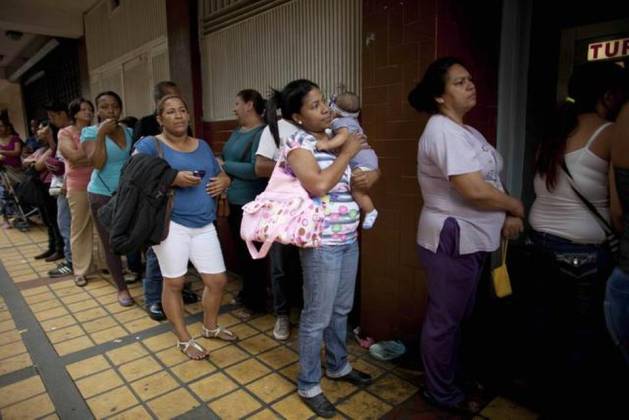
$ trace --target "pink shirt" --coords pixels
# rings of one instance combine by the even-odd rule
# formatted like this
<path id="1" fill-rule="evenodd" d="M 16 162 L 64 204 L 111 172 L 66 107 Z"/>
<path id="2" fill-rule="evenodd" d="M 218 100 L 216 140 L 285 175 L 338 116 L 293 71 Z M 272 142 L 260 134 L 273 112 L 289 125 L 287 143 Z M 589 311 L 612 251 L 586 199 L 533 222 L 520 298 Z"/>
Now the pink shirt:
<path id="1" fill-rule="evenodd" d="M 66 188 L 68 192 L 77 191 L 86 191 L 93 168 L 91 166 L 71 167 L 68 159 L 66 158 L 64 162 L 65 166 Z M 59 139 L 68 137 L 72 140 L 72 144 L 75 150 L 81 150 L 80 139 L 80 130 L 76 130 L 73 126 L 69 126 L 60 130 L 58 134 Z"/>
<path id="2" fill-rule="evenodd" d="M 5 156 L 2 162 L 4 165 L 17 168 L 21 168 L 22 164 L 20 156 Z M 0 145 L 0 149 L 6 151 L 12 151 L 16 149 L 16 144 L 20 144 L 21 142 L 20 138 L 16 135 L 12 135 L 9 142 L 7 145 Z"/>

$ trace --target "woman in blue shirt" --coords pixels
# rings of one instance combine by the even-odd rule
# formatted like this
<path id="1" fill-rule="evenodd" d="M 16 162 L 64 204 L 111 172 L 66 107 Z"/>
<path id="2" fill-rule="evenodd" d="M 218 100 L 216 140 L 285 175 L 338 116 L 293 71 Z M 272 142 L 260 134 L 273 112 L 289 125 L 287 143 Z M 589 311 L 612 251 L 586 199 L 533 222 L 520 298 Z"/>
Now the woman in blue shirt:
<path id="1" fill-rule="evenodd" d="M 217 325 L 217 319 L 226 279 L 225 267 L 214 221 L 216 217 L 216 206 L 215 197 L 223 193 L 231 183 L 229 177 L 223 173 L 210 148 L 206 142 L 187 135 L 189 120 L 188 106 L 179 95 L 167 95 L 158 103 L 157 118 L 163 132 L 155 137 L 145 137 L 136 144 L 136 152 L 159 156 L 158 144 L 163 153 L 163 158 L 173 168 L 179 171 L 173 183 L 175 192 L 168 237 L 154 248 L 164 280 L 162 299 L 164 312 L 173 326 L 178 340 L 177 347 L 191 359 L 199 360 L 207 357 L 209 353 L 192 338 L 186 327 L 183 308 L 182 293 L 188 261 L 192 263 L 200 274 L 205 287 L 202 301 L 204 312 L 202 334 L 203 338 L 214 338 L 230 341 L 238 339 L 233 333 Z"/>
<path id="2" fill-rule="evenodd" d="M 95 103 L 99 124 L 83 128 L 81 132 L 81 145 L 87 157 L 92 163 L 94 168 L 87 188 L 92 216 L 102 243 L 107 265 L 118 289 L 118 302 L 123 306 L 130 306 L 134 304 L 134 300 L 129 293 L 123 275 L 121 257 L 112 253 L 107 228 L 101 224 L 97 216 L 98 210 L 110 200 L 113 193 L 117 189 L 120 177 L 121 169 L 129 157 L 132 141 L 132 130 L 123 126 L 118 123 L 122 110 L 122 101 L 115 92 L 107 91 L 96 96 Z"/>

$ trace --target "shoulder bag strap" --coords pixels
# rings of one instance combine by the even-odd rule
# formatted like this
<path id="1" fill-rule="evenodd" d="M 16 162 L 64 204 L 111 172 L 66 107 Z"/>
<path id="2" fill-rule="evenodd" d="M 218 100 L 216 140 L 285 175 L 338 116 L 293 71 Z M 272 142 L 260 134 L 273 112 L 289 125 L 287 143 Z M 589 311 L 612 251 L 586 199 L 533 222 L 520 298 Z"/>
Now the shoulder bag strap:
<path id="1" fill-rule="evenodd" d="M 609 235 L 615 233 L 612 227 L 599 212 L 593 204 L 581 193 L 576 185 L 575 181 L 570 172 L 564 160 L 561 160 L 561 167 L 567 176 L 572 189 L 582 202 L 585 206 L 591 213 L 604 231 L 606 235 Z"/>

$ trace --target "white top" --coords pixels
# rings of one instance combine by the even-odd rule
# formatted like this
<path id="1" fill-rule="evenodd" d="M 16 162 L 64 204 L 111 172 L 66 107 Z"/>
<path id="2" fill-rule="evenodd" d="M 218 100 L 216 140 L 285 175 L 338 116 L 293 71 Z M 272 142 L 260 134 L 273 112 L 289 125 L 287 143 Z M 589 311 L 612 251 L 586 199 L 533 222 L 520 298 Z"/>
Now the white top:
<path id="1" fill-rule="evenodd" d="M 499 175 L 503 166 L 502 158 L 492 145 L 488 143 L 482 134 L 470 126 L 462 126 L 442 115 L 433 115 L 429 120 L 419 141 L 417 174 L 424 201 L 424 206 L 421 212 L 417 235 L 417 244 L 433 252 L 438 249 L 441 230 L 446 219 L 451 216 L 456 219 L 460 228 L 459 253 L 461 255 L 482 251 L 494 251 L 499 247 L 501 230 L 505 217 L 505 211 L 484 211 L 475 208 L 454 189 L 449 180 L 449 176 L 471 173 L 479 171 L 485 180 L 498 189 L 503 190 Z"/>
<path id="2" fill-rule="evenodd" d="M 559 169 L 556 186 L 552 192 L 547 189 L 544 176 L 536 175 L 534 181 L 534 186 L 536 197 L 530 212 L 529 221 L 534 230 L 551 234 L 579 243 L 590 244 L 599 244 L 605 241 L 605 233 L 592 214 L 571 188 L 569 180 L 563 170 Z M 608 180 L 609 162 L 594 154 L 590 149 L 595 140 L 602 131 L 612 123 L 605 123 L 594 132 L 584 147 L 565 154 L 566 165 L 570 172 L 578 189 L 597 209 L 604 218 L 609 222 L 609 184 Z"/>
<path id="3" fill-rule="evenodd" d="M 256 154 L 273 160 L 277 161 L 279 157 L 279 149 L 276 145 L 269 126 L 266 126 L 261 135 L 258 148 Z M 280 139 L 280 148 L 284 146 L 288 137 L 298 131 L 298 128 L 293 124 L 281 118 L 278 122 L 278 128 Z"/>

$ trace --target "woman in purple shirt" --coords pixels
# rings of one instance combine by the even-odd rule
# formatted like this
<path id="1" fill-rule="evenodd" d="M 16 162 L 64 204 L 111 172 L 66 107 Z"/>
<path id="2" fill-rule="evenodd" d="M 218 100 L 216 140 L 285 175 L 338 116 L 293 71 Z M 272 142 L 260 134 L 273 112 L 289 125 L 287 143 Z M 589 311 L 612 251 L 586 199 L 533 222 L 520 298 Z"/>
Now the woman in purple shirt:
<path id="1" fill-rule="evenodd" d="M 464 124 L 464 116 L 476 105 L 476 90 L 470 74 L 460 61 L 454 58 L 440 58 L 429 66 L 422 80 L 409 94 L 409 102 L 414 109 L 431 115 L 420 139 L 418 150 L 418 178 L 424 201 L 419 223 L 417 239 L 418 254 L 425 269 L 428 292 L 428 303 L 421 336 L 422 357 L 426 375 L 426 390 L 423 395 L 429 402 L 440 407 L 468 413 L 479 411 L 478 404 L 467 400 L 463 392 L 454 382 L 461 322 L 472 310 L 479 277 L 488 255 L 499 247 L 501 233 L 506 238 L 516 237 L 523 229 L 524 208 L 521 202 L 505 193 L 500 180 L 502 158 L 477 130 Z"/>

